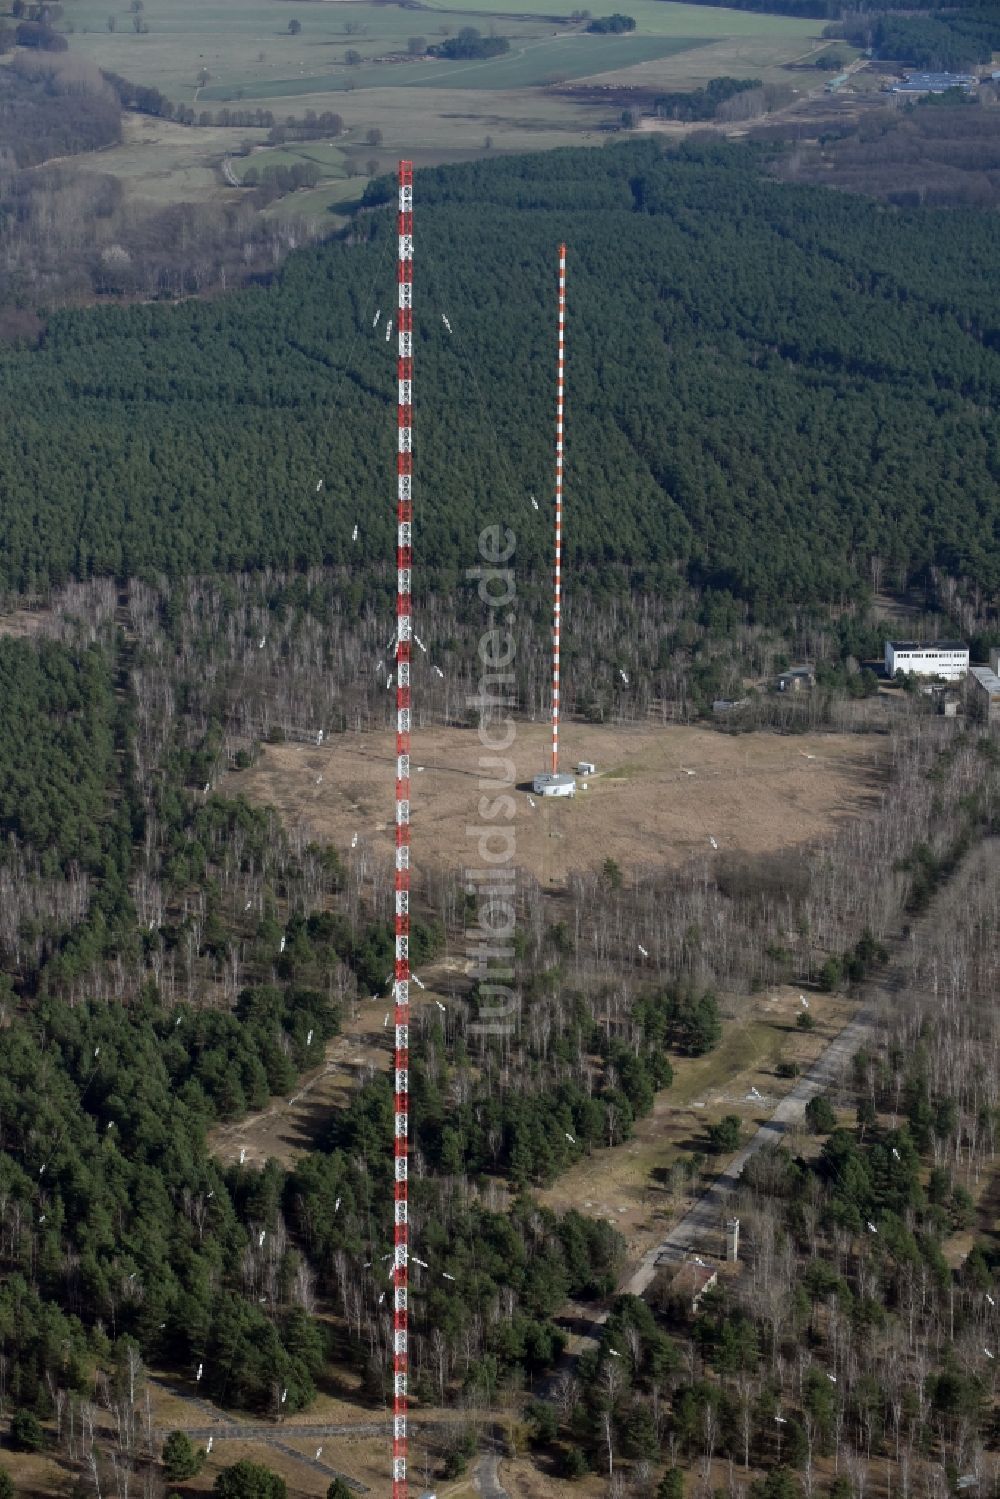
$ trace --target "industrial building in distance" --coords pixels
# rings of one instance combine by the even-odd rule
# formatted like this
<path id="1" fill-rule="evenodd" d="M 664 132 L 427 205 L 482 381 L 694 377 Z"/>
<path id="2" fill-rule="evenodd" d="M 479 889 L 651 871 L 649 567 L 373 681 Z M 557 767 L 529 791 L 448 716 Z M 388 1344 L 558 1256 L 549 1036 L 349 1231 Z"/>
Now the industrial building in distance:
<path id="1" fill-rule="evenodd" d="M 988 723 L 1000 721 L 1000 650 L 993 648 L 990 653 L 990 662 L 988 666 L 975 666 L 970 669 L 970 708 L 975 715 Z"/>
<path id="2" fill-rule="evenodd" d="M 975 76 L 967 74 L 923 72 L 906 74 L 903 79 L 891 86 L 890 93 L 906 95 L 940 94 L 956 89 L 969 93 L 977 86 L 977 80 Z"/>
<path id="3" fill-rule="evenodd" d="M 970 663 L 970 648 L 962 641 L 940 640 L 928 642 L 904 641 L 886 641 L 884 661 L 886 675 L 891 679 L 899 672 L 921 676 L 939 677 L 948 680 L 960 680 L 968 674 Z"/>

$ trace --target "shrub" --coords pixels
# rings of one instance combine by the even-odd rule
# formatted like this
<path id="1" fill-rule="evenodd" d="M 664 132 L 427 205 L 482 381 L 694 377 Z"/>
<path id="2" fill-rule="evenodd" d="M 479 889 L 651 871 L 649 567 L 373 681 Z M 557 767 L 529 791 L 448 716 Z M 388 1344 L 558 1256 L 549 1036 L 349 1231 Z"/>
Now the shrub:
<path id="1" fill-rule="evenodd" d="M 571 1480 L 582 1478 L 589 1470 L 589 1465 L 585 1454 L 579 1446 L 572 1446 L 565 1451 L 562 1458 L 562 1476 Z"/>
<path id="2" fill-rule="evenodd" d="M 213 1491 L 219 1499 L 287 1499 L 287 1487 L 284 1479 L 266 1467 L 247 1460 L 242 1460 L 222 1471 L 216 1478 Z"/>
<path id="3" fill-rule="evenodd" d="M 11 1442 L 15 1449 L 24 1452 L 37 1452 L 44 1446 L 45 1440 L 44 1431 L 37 1417 L 30 1411 L 20 1410 L 14 1413 L 11 1423 Z"/>
<path id="4" fill-rule="evenodd" d="M 185 1432 L 175 1430 L 168 1435 L 164 1443 L 162 1454 L 162 1461 L 166 1477 L 171 1482 L 182 1481 L 194 1476 L 199 1472 L 204 1461 L 205 1453 L 196 1448 Z"/>
<path id="5" fill-rule="evenodd" d="M 741 1121 L 737 1115 L 727 1115 L 717 1123 L 710 1126 L 707 1131 L 709 1147 L 714 1154 L 731 1153 L 738 1148 L 742 1136 Z"/>
<path id="6" fill-rule="evenodd" d="M 805 1110 L 805 1120 L 814 1134 L 828 1134 L 836 1128 L 836 1117 L 833 1109 L 826 1096 L 816 1096 L 807 1103 Z"/>
<path id="7" fill-rule="evenodd" d="M 818 978 L 820 988 L 827 992 L 836 989 L 841 980 L 842 970 L 840 961 L 836 957 L 830 956 L 821 968 Z"/>
<path id="8" fill-rule="evenodd" d="M 539 1402 L 531 1407 L 528 1413 L 528 1417 L 533 1427 L 531 1438 L 532 1445 L 544 1446 L 553 1442 L 556 1438 L 558 1427 L 558 1420 L 556 1412 L 553 1406 L 544 1402 Z"/>
<path id="9" fill-rule="evenodd" d="M 682 1469 L 673 1467 L 666 1470 L 657 1489 L 657 1499 L 683 1499 L 684 1489 L 684 1478 Z"/>

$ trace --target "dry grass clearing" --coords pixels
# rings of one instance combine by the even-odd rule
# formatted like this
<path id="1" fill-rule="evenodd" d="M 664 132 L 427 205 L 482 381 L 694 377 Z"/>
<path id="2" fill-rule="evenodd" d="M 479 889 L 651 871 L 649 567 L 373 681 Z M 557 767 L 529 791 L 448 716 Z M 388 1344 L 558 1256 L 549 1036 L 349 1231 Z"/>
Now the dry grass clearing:
<path id="1" fill-rule="evenodd" d="M 322 1462 L 364 1483 L 377 1494 L 384 1489 L 386 1465 L 386 1439 L 382 1437 L 358 1438 L 327 1437 L 304 1443 L 301 1438 L 288 1440 L 287 1446 L 303 1455 L 303 1462 L 273 1446 L 257 1441 L 224 1440 L 216 1442 L 200 1474 L 186 1483 L 185 1494 L 211 1494 L 216 1479 L 224 1469 L 242 1460 L 262 1464 L 286 1480 L 288 1499 L 323 1499 L 331 1482 L 330 1475 L 310 1463 L 318 1446 L 322 1445 Z"/>
<path id="2" fill-rule="evenodd" d="M 371 1071 L 385 1071 L 389 1064 L 388 1042 L 382 1024 L 384 1001 L 379 1001 L 359 1007 L 357 1016 L 345 1023 L 342 1033 L 328 1042 L 324 1065 L 304 1075 L 291 1098 L 275 1098 L 265 1109 L 248 1115 L 234 1123 L 221 1125 L 209 1133 L 209 1149 L 226 1165 L 239 1161 L 242 1155 L 245 1165 L 259 1167 L 273 1157 L 289 1168 L 301 1153 L 315 1146 L 336 1108 L 344 1106 L 349 1089 Z"/>
<path id="3" fill-rule="evenodd" d="M 9 1447 L 4 1448 L 1 1467 L 10 1475 L 18 1499 L 51 1499 L 55 1495 L 69 1495 L 72 1490 L 72 1478 L 68 1466 L 44 1454 L 27 1454 L 14 1451 Z"/>
<path id="4" fill-rule="evenodd" d="M 385 996 L 354 1003 L 352 1013 L 344 1017 L 340 1034 L 328 1042 L 323 1065 L 303 1075 L 292 1097 L 274 1098 L 266 1108 L 234 1122 L 217 1126 L 209 1135 L 209 1149 L 225 1165 L 240 1161 L 241 1153 L 245 1165 L 259 1167 L 273 1157 L 289 1170 L 303 1152 L 318 1146 L 335 1110 L 344 1106 L 352 1090 L 374 1072 L 386 1072 L 391 1068 L 394 1031 L 386 1025 L 389 1001 Z M 466 963 L 462 959 L 446 956 L 421 968 L 425 991 L 412 997 L 414 1012 L 434 1004 L 436 996 L 448 997 L 456 979 L 464 988 Z"/>
<path id="5" fill-rule="evenodd" d="M 860 815 L 879 793 L 883 742 L 871 737 L 826 735 L 786 737 L 765 733 L 732 737 L 701 728 L 585 726 L 573 724 L 564 733 L 564 761 L 591 760 L 599 771 L 573 801 L 530 800 L 526 791 L 516 791 L 513 827 L 517 862 L 546 884 L 563 882 L 568 872 L 599 866 L 610 855 L 626 870 L 679 863 L 694 854 L 712 855 L 712 838 L 721 852 L 761 853 L 807 842 L 829 833 L 840 819 Z M 394 743 L 390 734 L 337 736 L 321 748 L 296 744 L 266 747 L 253 770 L 227 775 L 220 790 L 276 807 L 288 826 L 302 827 L 313 837 L 350 851 L 356 834 L 356 857 L 389 856 L 392 845 Z M 411 765 L 415 863 L 479 864 L 475 841 L 465 830 L 480 825 L 480 787 L 482 747 L 474 730 L 433 728 L 416 732 Z M 537 723 L 519 725 L 511 753 L 519 786 L 545 765 L 550 730 Z"/>
<path id="6" fill-rule="evenodd" d="M 543 1471 L 539 1465 L 529 1457 L 521 1456 L 514 1460 L 506 1460 L 501 1464 L 499 1477 L 507 1493 L 519 1499 L 567 1499 L 567 1495 L 572 1495 L 574 1499 L 602 1499 L 608 1492 L 607 1476 L 602 1473 L 591 1473 L 570 1483 L 557 1477 L 550 1471 Z"/>
<path id="7" fill-rule="evenodd" d="M 34 638 L 52 633 L 56 617 L 50 610 L 39 610 L 19 609 L 5 615 L 0 615 L 0 637 L 21 638 Z"/>
<path id="8" fill-rule="evenodd" d="M 293 1097 L 276 1098 L 263 1110 L 248 1115 L 234 1123 L 219 1126 L 209 1134 L 209 1149 L 225 1166 L 242 1161 L 249 1166 L 259 1167 L 273 1157 L 289 1169 L 300 1153 L 313 1147 L 336 1109 L 344 1105 L 346 1092 L 351 1080 L 372 1066 L 384 1071 L 387 1058 L 360 1038 L 341 1035 L 328 1042 L 324 1065 L 303 1076 Z"/>

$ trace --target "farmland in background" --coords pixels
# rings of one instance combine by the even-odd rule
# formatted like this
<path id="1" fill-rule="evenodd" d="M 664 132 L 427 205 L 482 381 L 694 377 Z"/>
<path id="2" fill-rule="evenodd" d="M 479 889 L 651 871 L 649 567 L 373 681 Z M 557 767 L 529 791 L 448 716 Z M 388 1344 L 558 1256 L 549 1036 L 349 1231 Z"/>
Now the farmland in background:
<path id="1" fill-rule="evenodd" d="M 288 116 L 332 110 L 343 116 L 346 162 L 323 164 L 323 188 L 309 197 L 319 207 L 357 194 L 329 188 L 347 176 L 367 177 L 373 164 L 383 171 L 402 153 L 422 162 L 464 159 L 473 151 L 536 149 L 600 139 L 621 124 L 622 90 L 652 91 L 693 86 L 727 71 L 774 81 L 785 64 L 813 52 L 820 44 L 820 23 L 658 0 L 638 0 L 627 8 L 638 28 L 628 35 L 589 35 L 580 13 L 534 0 L 504 6 L 493 0 L 475 0 L 459 9 L 340 3 L 296 6 L 287 0 L 234 1 L 148 0 L 139 33 L 126 6 L 115 12 L 112 32 L 105 0 L 80 0 L 73 8 L 72 51 L 133 81 L 158 88 L 175 103 L 201 110 L 268 108 L 280 123 Z M 511 51 L 488 60 L 454 63 L 407 51 L 415 37 L 432 47 L 468 25 L 510 39 Z M 182 192 L 184 175 L 168 161 L 165 179 Z M 160 147 L 170 159 L 176 144 L 161 137 Z M 374 163 L 370 132 L 378 132 L 378 161 Z M 253 131 L 237 131 L 238 136 L 256 144 Z M 297 35 L 288 33 L 291 20 L 302 26 Z M 151 177 L 162 170 L 150 156 Z"/>

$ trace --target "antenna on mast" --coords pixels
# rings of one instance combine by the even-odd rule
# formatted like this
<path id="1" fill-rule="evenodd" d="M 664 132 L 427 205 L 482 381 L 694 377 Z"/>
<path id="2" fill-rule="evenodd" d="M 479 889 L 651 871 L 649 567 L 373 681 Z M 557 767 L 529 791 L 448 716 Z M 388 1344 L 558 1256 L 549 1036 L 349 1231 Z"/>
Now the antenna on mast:
<path id="1" fill-rule="evenodd" d="M 561 572 L 564 429 L 564 360 L 565 336 L 566 249 L 565 242 L 559 246 L 558 324 L 558 358 L 557 365 L 555 471 L 555 546 L 553 632 L 552 739 L 551 773 L 558 776 L 558 740 L 559 718 L 560 661 Z"/>
<path id="2" fill-rule="evenodd" d="M 398 162 L 397 365 L 398 396 L 397 503 L 396 758 L 395 805 L 395 939 L 394 992 L 395 1032 L 394 1125 L 393 1402 L 393 1499 L 407 1499 L 408 1262 L 409 1258 L 408 1188 L 408 1035 L 409 1031 L 410 747 L 411 705 L 410 701 L 412 533 L 412 162 Z"/>

